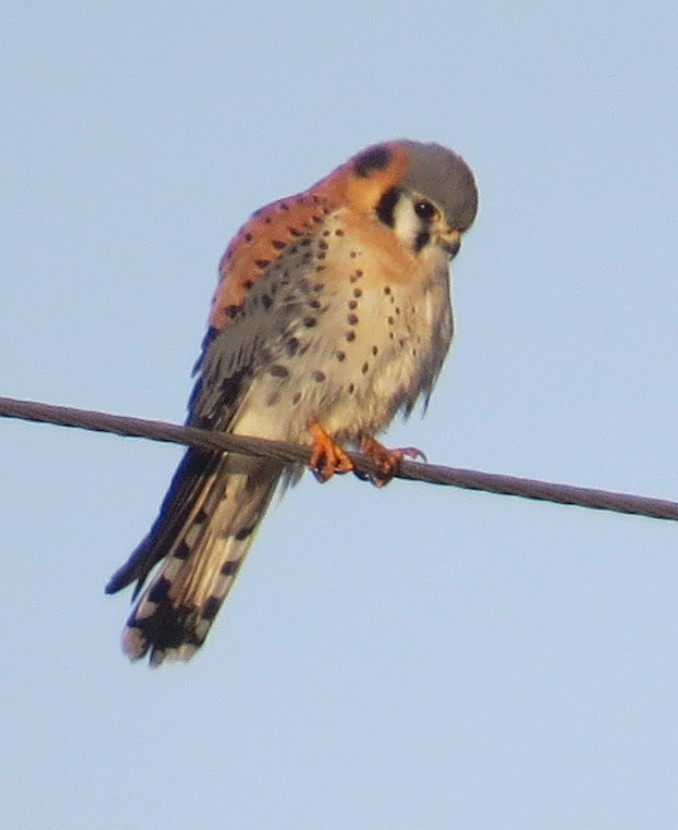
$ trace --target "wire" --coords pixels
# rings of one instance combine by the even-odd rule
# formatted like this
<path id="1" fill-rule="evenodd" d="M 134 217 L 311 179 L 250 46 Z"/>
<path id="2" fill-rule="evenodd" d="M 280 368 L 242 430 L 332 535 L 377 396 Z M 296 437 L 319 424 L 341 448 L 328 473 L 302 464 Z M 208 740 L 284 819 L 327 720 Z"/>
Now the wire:
<path id="1" fill-rule="evenodd" d="M 119 435 L 179 444 L 210 451 L 227 451 L 262 457 L 272 457 L 289 464 L 307 464 L 310 457 L 310 448 L 288 443 L 187 427 L 170 423 L 53 405 L 31 401 L 0 397 L 0 416 Z M 678 521 L 678 503 L 652 498 L 463 469 L 419 463 L 402 459 L 396 474 L 398 478 L 569 505 L 668 520 Z M 369 476 L 379 472 L 371 459 L 360 453 L 348 452 L 358 474 Z"/>

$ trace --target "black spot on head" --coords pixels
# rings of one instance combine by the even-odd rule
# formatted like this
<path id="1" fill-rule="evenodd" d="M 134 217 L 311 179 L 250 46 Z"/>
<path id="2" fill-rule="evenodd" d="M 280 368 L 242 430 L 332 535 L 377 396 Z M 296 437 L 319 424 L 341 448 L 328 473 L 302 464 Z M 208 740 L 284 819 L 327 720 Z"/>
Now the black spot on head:
<path id="1" fill-rule="evenodd" d="M 309 317 L 311 316 L 304 318 L 303 322 L 305 327 L 310 328 L 315 327 L 317 323 L 317 319 L 314 317 Z"/>
<path id="2" fill-rule="evenodd" d="M 377 145 L 367 150 L 358 156 L 354 162 L 354 169 L 357 175 L 363 177 L 369 176 L 372 172 L 384 169 L 390 161 L 391 153 L 386 145 Z"/>
<path id="3" fill-rule="evenodd" d="M 393 229 L 395 222 L 395 208 L 401 193 L 397 188 L 389 188 L 381 197 L 375 208 L 376 214 L 380 221 Z"/>
<path id="4" fill-rule="evenodd" d="M 280 364 L 274 364 L 269 371 L 272 376 L 277 377 L 285 377 L 289 375 L 289 370 L 284 365 Z"/>
<path id="5" fill-rule="evenodd" d="M 272 297 L 267 294 L 263 294 L 261 297 L 261 303 L 264 309 L 268 309 L 272 305 L 273 299 L 272 301 Z"/>
<path id="6" fill-rule="evenodd" d="M 320 383 L 325 381 L 326 377 L 325 373 L 319 370 L 315 370 L 312 374 L 312 379 L 316 382 Z"/>
<path id="7" fill-rule="evenodd" d="M 283 241 L 279 240 L 273 240 L 272 242 L 272 246 L 277 250 L 281 250 L 285 249 L 287 244 Z"/>

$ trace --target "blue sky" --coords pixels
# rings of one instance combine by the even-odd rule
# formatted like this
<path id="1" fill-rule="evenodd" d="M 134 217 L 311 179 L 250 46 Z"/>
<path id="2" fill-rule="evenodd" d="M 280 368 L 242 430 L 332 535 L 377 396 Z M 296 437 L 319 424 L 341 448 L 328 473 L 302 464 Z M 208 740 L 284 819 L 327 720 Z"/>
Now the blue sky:
<path id="1" fill-rule="evenodd" d="M 453 268 L 457 339 L 426 416 L 394 425 L 388 443 L 420 446 L 439 463 L 678 499 L 676 432 L 678 133 L 678 13 L 670 3 L 449 3 L 222 4 L 25 3 L 6 6 L 0 31 L 2 294 L 0 313 L 0 394 L 176 421 L 182 420 L 221 252 L 244 218 L 262 204 L 305 187 L 369 142 L 400 137 L 438 141 L 459 151 L 475 170 L 481 197 L 479 216 Z M 308 477 L 272 511 L 204 650 L 192 663 L 153 671 L 126 663 L 117 644 L 129 597 L 104 597 L 103 584 L 147 530 L 181 451 L 177 448 L 3 420 L 0 425 L 4 667 L 0 705 L 0 818 L 3 826 L 63 828 L 177 827 L 282 828 L 674 828 L 678 820 L 678 527 L 664 523 L 401 482 L 379 491 L 346 476 L 321 487 Z"/>

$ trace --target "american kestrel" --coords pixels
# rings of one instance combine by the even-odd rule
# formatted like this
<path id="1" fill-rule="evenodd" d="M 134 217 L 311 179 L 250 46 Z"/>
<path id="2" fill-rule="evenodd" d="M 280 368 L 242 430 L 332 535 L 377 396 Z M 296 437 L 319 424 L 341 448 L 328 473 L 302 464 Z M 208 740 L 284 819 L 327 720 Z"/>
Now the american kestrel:
<path id="1" fill-rule="evenodd" d="M 263 207 L 241 228 L 223 255 L 187 421 L 190 426 L 313 445 L 311 467 L 321 480 L 353 468 L 341 445 L 359 446 L 374 457 L 383 473 L 375 483 L 385 482 L 397 467 L 398 451 L 387 451 L 373 438 L 401 411 L 408 416 L 419 397 L 427 401 L 449 348 L 453 329 L 448 267 L 477 211 L 477 192 L 472 173 L 462 158 L 440 145 L 401 140 L 369 146 L 306 191 Z M 273 459 L 189 449 L 181 460 L 151 531 L 106 586 L 110 594 L 136 581 L 135 598 L 155 564 L 163 563 L 137 603 L 123 631 L 123 649 L 132 660 L 148 655 L 152 666 L 167 660 L 187 660 L 201 646 L 233 582 L 280 480 L 300 474 Z"/>

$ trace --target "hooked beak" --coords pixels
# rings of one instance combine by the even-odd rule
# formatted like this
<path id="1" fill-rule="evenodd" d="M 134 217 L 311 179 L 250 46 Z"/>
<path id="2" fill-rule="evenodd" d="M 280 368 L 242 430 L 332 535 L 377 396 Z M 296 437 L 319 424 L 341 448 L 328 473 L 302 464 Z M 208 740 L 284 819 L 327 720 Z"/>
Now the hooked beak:
<path id="1" fill-rule="evenodd" d="M 451 259 L 458 253 L 461 243 L 461 233 L 459 230 L 451 228 L 438 233 L 439 243 L 443 248 Z"/>

